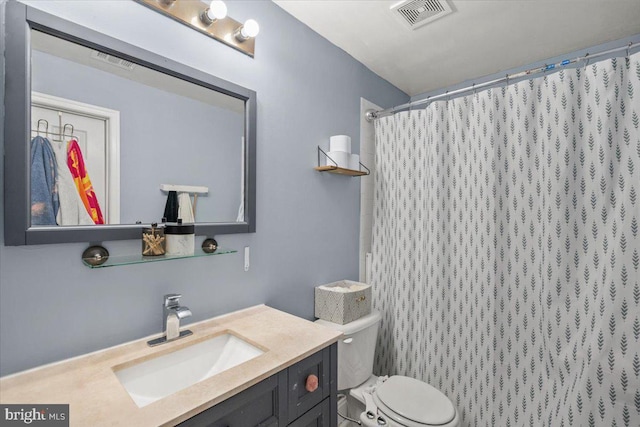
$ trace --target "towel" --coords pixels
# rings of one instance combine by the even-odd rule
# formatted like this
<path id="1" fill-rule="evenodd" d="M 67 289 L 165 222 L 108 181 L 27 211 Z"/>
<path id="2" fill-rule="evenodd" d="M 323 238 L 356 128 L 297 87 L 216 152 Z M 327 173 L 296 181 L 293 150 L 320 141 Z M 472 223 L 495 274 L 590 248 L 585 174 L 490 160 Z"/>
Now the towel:
<path id="1" fill-rule="evenodd" d="M 56 178 L 56 183 L 59 201 L 59 208 L 56 219 L 57 225 L 93 225 L 94 221 L 89 215 L 82 201 L 75 185 L 73 177 L 66 163 L 67 157 L 67 142 L 58 142 L 54 141 L 51 145 L 55 154 L 58 174 Z"/>
<path id="2" fill-rule="evenodd" d="M 166 202 L 164 211 L 163 218 L 165 218 L 167 222 L 177 222 L 178 216 L 178 197 L 176 191 L 169 191 Z"/>
<path id="3" fill-rule="evenodd" d="M 104 224 L 104 221 L 98 200 L 93 189 L 91 181 L 84 162 L 82 153 L 76 139 L 72 139 L 69 143 L 67 149 L 67 164 L 72 175 L 79 195 L 88 213 L 93 220 L 95 224 Z"/>
<path id="4" fill-rule="evenodd" d="M 31 140 L 31 168 L 30 172 L 31 180 L 31 225 L 56 225 L 56 217 L 59 207 L 59 202 L 56 184 L 57 169 L 55 155 L 49 140 L 40 136 L 37 136 Z"/>
<path id="5" fill-rule="evenodd" d="M 183 223 L 194 223 L 195 219 L 191 201 L 190 194 L 186 192 L 180 192 L 178 195 L 178 218 L 181 218 Z"/>

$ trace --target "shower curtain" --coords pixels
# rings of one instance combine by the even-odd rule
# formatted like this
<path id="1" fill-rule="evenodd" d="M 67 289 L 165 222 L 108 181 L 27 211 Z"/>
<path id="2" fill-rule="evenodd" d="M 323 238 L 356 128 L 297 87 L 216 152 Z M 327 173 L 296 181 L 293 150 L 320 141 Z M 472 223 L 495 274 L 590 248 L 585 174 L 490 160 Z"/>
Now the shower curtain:
<path id="1" fill-rule="evenodd" d="M 399 113 L 376 121 L 376 166 L 371 281 L 374 291 L 374 308 L 383 314 L 375 367 L 376 373 L 406 375 L 426 381 L 448 396 L 461 414 L 462 426 L 640 426 L 640 130 L 640 53 L 627 57 L 607 60 L 451 100 L 431 103 L 426 109 Z"/>

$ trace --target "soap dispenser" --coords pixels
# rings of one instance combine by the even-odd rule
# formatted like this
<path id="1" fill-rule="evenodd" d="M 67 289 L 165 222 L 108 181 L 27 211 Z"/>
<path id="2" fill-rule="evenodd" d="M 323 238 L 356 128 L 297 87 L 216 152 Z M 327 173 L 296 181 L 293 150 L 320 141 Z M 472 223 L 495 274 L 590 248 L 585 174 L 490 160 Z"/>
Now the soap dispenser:
<path id="1" fill-rule="evenodd" d="M 175 224 L 167 224 L 165 228 L 166 246 L 166 254 L 173 256 L 187 256 L 194 255 L 195 247 L 195 224 L 183 224 L 181 219 L 179 218 Z"/>

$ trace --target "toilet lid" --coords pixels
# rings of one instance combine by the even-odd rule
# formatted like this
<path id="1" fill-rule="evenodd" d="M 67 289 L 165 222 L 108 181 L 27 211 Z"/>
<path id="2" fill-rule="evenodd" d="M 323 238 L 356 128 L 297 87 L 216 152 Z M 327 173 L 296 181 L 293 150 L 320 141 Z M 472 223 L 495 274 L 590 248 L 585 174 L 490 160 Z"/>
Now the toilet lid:
<path id="1" fill-rule="evenodd" d="M 437 389 L 426 383 L 412 378 L 401 376 L 393 376 L 376 388 L 375 394 L 381 403 L 395 413 L 409 420 L 426 425 L 440 425 L 448 423 L 455 417 L 455 408 L 449 399 Z"/>

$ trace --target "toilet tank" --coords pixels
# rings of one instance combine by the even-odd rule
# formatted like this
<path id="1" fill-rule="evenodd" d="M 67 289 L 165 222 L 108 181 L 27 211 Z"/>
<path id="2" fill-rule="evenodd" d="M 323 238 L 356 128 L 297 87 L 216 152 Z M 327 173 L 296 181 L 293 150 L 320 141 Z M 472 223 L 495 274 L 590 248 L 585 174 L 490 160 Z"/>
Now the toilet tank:
<path id="1" fill-rule="evenodd" d="M 373 363 L 379 324 L 381 317 L 378 312 L 371 312 L 369 315 L 343 325 L 338 324 L 319 319 L 315 323 L 343 332 L 344 336 L 338 341 L 338 390 L 343 390 L 355 387 L 365 382 L 373 374 Z"/>

